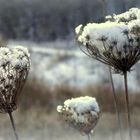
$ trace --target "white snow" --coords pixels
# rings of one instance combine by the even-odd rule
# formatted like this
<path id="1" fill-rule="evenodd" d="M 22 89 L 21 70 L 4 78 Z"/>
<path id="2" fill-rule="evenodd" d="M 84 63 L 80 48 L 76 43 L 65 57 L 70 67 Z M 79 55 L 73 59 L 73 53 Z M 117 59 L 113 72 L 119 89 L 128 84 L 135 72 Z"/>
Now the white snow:
<path id="1" fill-rule="evenodd" d="M 88 123 L 88 118 L 92 116 L 94 116 L 98 118 L 99 116 L 100 109 L 98 104 L 95 98 L 87 96 L 83 97 L 80 97 L 69 99 L 64 102 L 64 105 L 60 106 L 60 104 L 57 108 L 57 111 L 60 113 L 65 113 L 65 112 L 69 114 L 70 114 L 70 120 L 73 120 L 78 123 L 80 122 L 84 123 Z"/>
<path id="2" fill-rule="evenodd" d="M 117 47 L 118 49 L 122 49 L 123 44 L 127 43 L 127 36 L 123 34 L 123 31 L 128 30 L 129 30 L 128 26 L 123 23 L 111 22 L 106 22 L 104 23 L 88 23 L 83 29 L 82 33 L 79 35 L 77 40 L 85 45 L 87 43 L 93 45 L 91 46 L 95 46 L 101 51 L 105 50 L 104 49 L 104 46 L 102 41 L 100 40 L 102 37 L 106 38 L 106 39 L 105 43 L 110 45 L 112 41 L 117 41 Z M 76 29 L 76 31 L 78 27 L 79 29 L 79 25 Z M 107 46 L 108 48 L 108 45 Z"/>
<path id="3" fill-rule="evenodd" d="M 135 20 L 131 21 L 127 24 L 126 24 L 122 22 L 120 23 L 116 22 L 112 22 L 108 21 L 104 23 L 89 23 L 81 29 L 82 25 L 79 25 L 75 30 L 76 35 L 77 33 L 77 41 L 81 43 L 85 46 L 87 45 L 85 44 L 91 45 L 89 46 L 96 47 L 100 52 L 100 54 L 105 51 L 107 50 L 105 49 L 109 50 L 109 46 L 113 46 L 113 49 L 114 55 L 118 53 L 118 51 L 124 52 L 124 48 L 122 47 L 126 44 L 129 44 L 128 36 L 132 39 L 133 39 L 133 47 L 135 47 L 137 46 L 137 42 L 135 39 L 137 36 L 137 34 L 133 32 L 132 33 L 133 28 L 138 27 L 140 28 L 140 19 Z M 127 35 L 124 34 L 124 31 L 129 31 L 127 32 L 129 33 L 127 37 Z M 116 41 L 117 45 L 112 45 L 112 42 Z M 102 38 L 104 39 L 104 43 L 103 44 Z M 117 46 L 117 50 L 116 52 L 116 48 Z M 135 31 L 136 33 L 136 28 Z"/>
<path id="4" fill-rule="evenodd" d="M 14 47 L 15 45 L 19 45 L 30 48 L 29 49 L 31 54 L 31 63 L 32 61 L 30 76 L 34 76 L 39 80 L 50 86 L 61 84 L 67 84 L 78 87 L 84 87 L 88 85 L 97 86 L 95 85 L 110 86 L 109 77 L 108 67 L 105 65 L 87 56 L 79 49 L 78 45 L 77 43 L 76 45 L 74 41 L 69 42 L 65 41 L 60 41 L 58 44 L 60 45 L 59 47 L 58 47 L 56 42 L 40 44 L 36 44 L 29 42 L 16 42 L 10 41 L 8 44 L 9 47 Z M 138 68 L 134 67 L 134 70 L 129 73 L 128 74 L 128 79 L 129 89 L 135 92 L 139 91 L 140 90 L 139 85 L 139 83 L 137 79 L 137 75 L 136 70 L 138 70 Z M 113 74 L 113 78 L 115 83 L 116 88 L 123 88 L 123 76 L 118 74 Z M 60 42 L 63 44 L 61 46 Z M 139 64 L 135 65 L 138 66 Z"/>
<path id="5" fill-rule="evenodd" d="M 28 67 L 27 66 L 29 62 L 28 58 L 29 59 L 28 57 L 27 59 L 27 55 L 29 58 L 29 53 L 27 49 L 28 48 L 22 47 L 17 47 L 10 49 L 12 48 L 8 48 L 2 47 L 0 49 L 0 61 L 1 59 L 0 64 L 1 66 L 6 65 L 8 62 L 11 66 L 12 64 L 12 67 L 20 66 L 22 68 Z"/>
<path id="6" fill-rule="evenodd" d="M 123 13 L 116 15 L 117 14 L 113 14 L 113 16 L 110 15 L 106 16 L 107 21 L 108 20 L 112 19 L 117 22 L 121 22 L 120 21 L 122 22 L 122 18 L 124 22 L 128 22 L 135 19 L 140 19 L 140 9 L 138 8 L 130 8 L 132 9 L 128 9 L 130 10 Z"/>
<path id="7" fill-rule="evenodd" d="M 69 99 L 64 102 L 64 106 L 66 106 L 66 108 L 70 108 L 69 107 L 73 109 L 71 110 L 75 110 L 78 114 L 79 112 L 79 114 L 84 113 L 88 111 L 94 111 L 98 113 L 99 113 L 100 110 L 97 102 L 95 98 L 87 96 L 83 97 L 81 97 Z"/>

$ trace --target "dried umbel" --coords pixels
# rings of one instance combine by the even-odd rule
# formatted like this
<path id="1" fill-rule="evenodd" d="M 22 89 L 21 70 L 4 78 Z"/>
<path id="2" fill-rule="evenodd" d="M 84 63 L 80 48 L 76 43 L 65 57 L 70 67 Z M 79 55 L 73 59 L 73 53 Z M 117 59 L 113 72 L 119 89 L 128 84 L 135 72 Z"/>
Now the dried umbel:
<path id="1" fill-rule="evenodd" d="M 132 140 L 132 131 L 130 114 L 129 103 L 128 89 L 127 80 L 127 72 L 131 71 L 132 67 L 140 60 L 140 10 L 138 9 L 132 9 L 131 14 L 125 13 L 120 16 L 113 17 L 112 20 L 106 21 L 108 22 L 98 24 L 96 23 L 90 23 L 88 24 L 84 27 L 81 25 L 78 26 L 75 31 L 76 33 L 76 37 L 77 41 L 83 44 L 84 48 L 85 49 L 81 48 L 84 53 L 93 58 L 109 66 L 110 67 L 117 73 L 123 74 L 124 78 L 125 91 L 127 114 L 129 133 L 130 140 Z M 115 93 L 114 94 L 114 99 L 117 109 L 117 99 Z M 119 112 L 118 115 L 118 120 L 120 120 L 119 117 Z M 126 18 L 123 21 L 122 18 Z M 125 15 L 129 15 L 128 17 Z M 112 76 L 110 76 L 111 78 L 112 80 Z M 111 74 L 111 69 L 110 72 Z"/>
<path id="2" fill-rule="evenodd" d="M 127 35 L 127 39 L 131 45 L 130 45 L 132 49 L 129 52 L 127 56 L 122 62 L 122 63 L 126 65 L 126 62 L 129 69 L 124 70 L 123 73 L 124 77 L 125 91 L 126 98 L 127 114 L 128 126 L 129 130 L 129 134 L 130 140 L 132 140 L 133 139 L 132 134 L 131 116 L 130 114 L 131 114 L 129 107 L 129 98 L 128 93 L 127 76 L 127 72 L 135 63 L 139 61 L 139 56 L 140 40 L 140 9 L 138 8 L 133 8 L 124 13 L 117 15 L 109 16 L 105 18 L 109 21 L 108 22 L 112 21 L 111 22 L 123 23 L 129 27 L 129 32 L 127 31 L 123 32 Z M 129 35 L 130 34 L 134 35 L 134 36 L 130 38 Z M 136 44 L 134 46 L 134 42 L 135 40 Z"/>
<path id="3" fill-rule="evenodd" d="M 58 113 L 62 116 L 63 120 L 64 120 L 75 128 L 79 130 L 81 132 L 89 135 L 90 133 L 95 127 L 99 119 L 100 115 L 100 110 L 97 102 L 95 98 L 87 96 L 84 97 L 74 98 L 66 100 L 62 106 L 60 104 L 57 108 Z"/>
<path id="4" fill-rule="evenodd" d="M 99 61 L 112 67 L 115 71 L 115 72 L 122 73 L 129 71 L 130 71 L 132 66 L 140 60 L 140 31 L 139 20 L 136 20 L 135 23 L 131 22 L 126 25 L 125 23 L 109 22 L 97 24 L 98 23 L 91 23 L 87 24 L 84 28 L 81 24 L 76 29 L 77 40 L 85 46 L 84 49 L 81 50 L 89 56 Z"/>
<path id="5" fill-rule="evenodd" d="M 17 100 L 20 94 L 24 84 L 27 78 L 30 67 L 30 56 L 27 49 L 23 47 L 18 46 L 14 48 L 6 48 L 4 47 L 0 48 L 0 112 L 3 113 L 8 113 L 14 111 L 16 108 Z"/>
<path id="6" fill-rule="evenodd" d="M 111 16 L 112 15 L 106 16 L 106 18 L 108 21 L 119 22 L 123 22 L 127 23 L 134 20 L 140 19 L 140 9 L 138 8 L 130 8 L 132 9 L 128 9 L 130 10 L 123 13 L 119 14 L 118 15 L 114 14 Z"/>

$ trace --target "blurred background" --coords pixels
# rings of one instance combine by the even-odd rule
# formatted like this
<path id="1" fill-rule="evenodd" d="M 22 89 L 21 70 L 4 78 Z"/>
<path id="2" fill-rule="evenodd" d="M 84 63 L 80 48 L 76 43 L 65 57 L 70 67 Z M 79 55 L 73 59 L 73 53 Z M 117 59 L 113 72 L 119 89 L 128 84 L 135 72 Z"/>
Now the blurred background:
<path id="1" fill-rule="evenodd" d="M 64 100 L 69 98 L 88 95 L 91 96 L 96 97 L 100 105 L 102 112 L 101 118 L 91 139 L 102 140 L 100 139 L 109 140 L 119 140 L 119 134 L 117 120 L 111 91 L 111 87 L 109 78 L 108 67 L 88 57 L 81 52 L 75 40 L 74 31 L 75 27 L 81 24 L 85 24 L 91 22 L 103 22 L 105 16 L 113 13 L 118 14 L 124 12 L 133 7 L 140 8 L 140 0 L 0 0 L 0 30 L 1 40 L 10 47 L 18 45 L 24 46 L 28 48 L 31 54 L 31 59 L 32 63 L 30 73 L 28 79 L 21 96 L 18 109 L 13 113 L 20 139 L 21 140 L 73 140 L 85 140 L 88 138 L 82 135 L 62 122 L 57 113 L 56 110 L 57 105 L 63 104 Z M 130 103 L 134 140 L 139 139 L 140 133 L 140 73 L 140 64 L 137 64 L 129 75 L 128 79 L 130 100 Z M 125 102 L 123 84 L 123 77 L 114 73 L 113 77 L 118 98 L 119 104 L 119 109 L 121 113 L 121 122 L 125 124 Z M 0 140 L 14 140 L 8 115 L 4 114 L 0 114 Z M 127 140 L 127 130 L 125 125 L 122 125 L 123 129 L 123 133 Z"/>

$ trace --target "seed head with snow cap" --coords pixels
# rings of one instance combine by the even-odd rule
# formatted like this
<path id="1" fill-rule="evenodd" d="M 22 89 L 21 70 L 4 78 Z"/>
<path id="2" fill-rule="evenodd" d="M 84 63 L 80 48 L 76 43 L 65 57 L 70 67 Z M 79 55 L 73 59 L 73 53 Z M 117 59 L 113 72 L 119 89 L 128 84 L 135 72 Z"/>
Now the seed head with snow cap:
<path id="1" fill-rule="evenodd" d="M 69 124 L 73 124 L 71 125 L 76 128 L 82 132 L 86 134 L 88 134 L 93 130 L 97 123 L 99 119 L 100 113 L 100 109 L 98 104 L 95 98 L 87 96 L 84 97 L 74 98 L 66 100 L 62 106 L 60 104 L 57 108 L 58 113 L 61 115 L 62 115 L 63 119 L 69 123 Z"/>
<path id="2" fill-rule="evenodd" d="M 134 20 L 140 19 L 140 9 L 138 8 L 130 8 L 132 9 L 128 9 L 130 10 L 123 13 L 117 15 L 115 14 L 106 16 L 105 18 L 109 21 L 119 22 L 123 22 L 127 23 Z"/>
<path id="3" fill-rule="evenodd" d="M 103 63 L 111 66 L 115 71 L 119 73 L 123 73 L 127 71 L 130 71 L 132 66 L 138 61 L 140 60 L 140 30 L 138 30 L 139 27 L 135 24 L 131 22 L 127 24 L 123 23 L 113 22 L 107 21 L 109 22 L 101 23 L 89 23 L 85 26 L 80 25 L 75 29 L 77 41 L 82 44 L 81 46 L 82 51 L 89 56 Z M 137 25 L 138 25 L 139 21 L 136 21 Z M 86 47 L 82 47 L 82 46 L 84 46 Z"/>
<path id="4" fill-rule="evenodd" d="M 2 113 L 6 113 L 11 112 L 16 109 L 17 100 L 19 96 L 25 82 L 27 78 L 30 67 L 30 56 L 28 51 L 26 48 L 19 46 L 18 46 L 14 48 L 6 48 L 4 47 L 0 48 L 0 112 Z"/>

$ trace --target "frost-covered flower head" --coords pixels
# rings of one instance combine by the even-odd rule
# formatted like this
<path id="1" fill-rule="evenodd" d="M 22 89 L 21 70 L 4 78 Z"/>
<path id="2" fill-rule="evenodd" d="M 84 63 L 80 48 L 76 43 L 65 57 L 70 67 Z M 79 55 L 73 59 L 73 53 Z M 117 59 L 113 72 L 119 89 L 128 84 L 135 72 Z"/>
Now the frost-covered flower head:
<path id="1" fill-rule="evenodd" d="M 109 21 L 119 23 L 123 23 L 129 26 L 130 29 L 131 27 L 131 32 L 132 32 L 137 35 L 140 35 L 140 9 L 138 8 L 130 8 L 132 9 L 128 9 L 130 10 L 123 13 L 116 15 L 117 14 L 113 14 L 113 16 L 110 15 L 105 17 L 107 20 L 107 22 L 111 22 Z"/>
<path id="2" fill-rule="evenodd" d="M 30 67 L 30 56 L 27 49 L 23 47 L 19 46 L 18 46 L 14 48 L 8 48 L 4 47 L 0 48 L 0 112 L 2 113 L 6 113 L 11 112 L 16 109 L 16 106 L 17 100 L 25 82 L 27 78 Z"/>
<path id="3" fill-rule="evenodd" d="M 119 22 L 123 22 L 127 23 L 133 20 L 135 20 L 140 19 L 140 9 L 138 8 L 130 8 L 132 9 L 128 9 L 130 10 L 123 13 L 116 15 L 117 14 L 113 14 L 113 16 L 110 15 L 106 16 L 106 18 L 108 21 Z"/>
<path id="4" fill-rule="evenodd" d="M 63 119 L 73 126 L 73 127 L 77 128 L 80 132 L 82 132 L 86 134 L 88 134 L 93 130 L 97 123 L 99 119 L 100 113 L 100 109 L 98 104 L 95 98 L 87 96 L 83 97 L 81 97 L 69 99 L 64 102 L 64 105 L 59 105 L 57 108 L 58 113 L 61 115 L 62 115 Z"/>
<path id="5" fill-rule="evenodd" d="M 77 41 L 84 45 L 85 47 L 81 50 L 89 56 L 105 64 L 109 65 L 118 72 L 123 72 L 130 71 L 131 67 L 140 59 L 140 32 L 137 27 L 137 26 L 139 22 L 138 19 L 136 23 L 131 22 L 126 25 L 125 23 L 110 22 L 100 23 L 90 23 L 85 26 L 80 25 L 75 29 Z"/>

